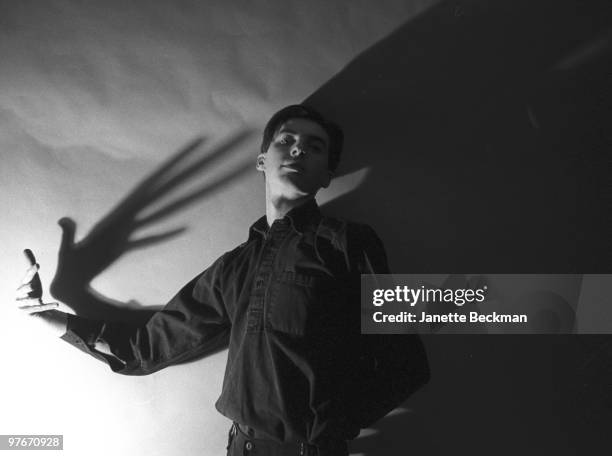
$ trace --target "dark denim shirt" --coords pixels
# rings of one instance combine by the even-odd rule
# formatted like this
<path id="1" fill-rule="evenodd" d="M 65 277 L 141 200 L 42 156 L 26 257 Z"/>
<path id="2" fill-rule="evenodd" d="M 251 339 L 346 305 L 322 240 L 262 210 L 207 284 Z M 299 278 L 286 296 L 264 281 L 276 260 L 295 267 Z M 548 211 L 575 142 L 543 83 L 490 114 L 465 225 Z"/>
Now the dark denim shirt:
<path id="1" fill-rule="evenodd" d="M 281 442 L 302 441 L 320 445 L 330 440 L 355 438 L 361 428 L 381 418 L 427 381 L 429 373 L 425 353 L 419 338 L 413 335 L 360 335 L 360 273 L 388 273 L 384 247 L 371 227 L 323 217 L 313 200 L 287 213 L 269 227 L 264 216 L 252 225 L 247 242 L 226 253 L 179 291 L 177 295 L 142 327 L 70 317 L 64 339 L 92 355 L 107 362 L 115 372 L 133 375 L 149 374 L 167 366 L 215 352 L 230 344 L 222 391 L 215 407 L 227 417 Z M 106 346 L 106 355 L 97 348 Z"/>

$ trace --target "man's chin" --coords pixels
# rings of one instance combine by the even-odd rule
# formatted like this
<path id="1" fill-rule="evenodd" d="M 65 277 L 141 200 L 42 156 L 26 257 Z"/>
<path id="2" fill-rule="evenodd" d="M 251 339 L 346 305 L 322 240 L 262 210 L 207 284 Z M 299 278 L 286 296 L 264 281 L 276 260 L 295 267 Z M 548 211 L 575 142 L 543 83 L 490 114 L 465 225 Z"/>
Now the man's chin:
<path id="1" fill-rule="evenodd" d="M 291 173 L 284 176 L 283 180 L 283 187 L 284 193 L 297 195 L 298 197 L 303 196 L 311 195 L 315 193 L 318 189 L 311 182 L 307 182 L 301 174 L 297 173 Z"/>
<path id="2" fill-rule="evenodd" d="M 306 197 L 310 196 L 314 197 L 319 189 L 311 186 L 300 185 L 299 183 L 291 182 L 287 182 L 283 189 L 283 195 L 288 199 L 297 199 Z"/>

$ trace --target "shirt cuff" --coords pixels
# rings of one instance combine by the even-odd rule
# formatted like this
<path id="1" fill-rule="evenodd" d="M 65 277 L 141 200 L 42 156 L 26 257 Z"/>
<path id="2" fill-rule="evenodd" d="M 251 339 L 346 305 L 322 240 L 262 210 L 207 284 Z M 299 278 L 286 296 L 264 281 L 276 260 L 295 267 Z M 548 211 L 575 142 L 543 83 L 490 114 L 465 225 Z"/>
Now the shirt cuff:
<path id="1" fill-rule="evenodd" d="M 105 322 L 92 320 L 70 314 L 67 315 L 67 329 L 65 334 L 60 338 L 81 350 L 90 354 L 101 331 Z"/>

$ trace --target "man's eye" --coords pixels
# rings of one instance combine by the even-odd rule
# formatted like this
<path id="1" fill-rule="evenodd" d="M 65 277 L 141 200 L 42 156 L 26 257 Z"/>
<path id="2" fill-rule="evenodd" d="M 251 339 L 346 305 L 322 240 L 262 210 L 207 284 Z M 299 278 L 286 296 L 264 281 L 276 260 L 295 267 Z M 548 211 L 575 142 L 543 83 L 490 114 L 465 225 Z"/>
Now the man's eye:
<path id="1" fill-rule="evenodd" d="M 283 136 L 279 138 L 278 143 L 281 144 L 289 144 L 291 142 L 291 138 L 287 136 Z"/>

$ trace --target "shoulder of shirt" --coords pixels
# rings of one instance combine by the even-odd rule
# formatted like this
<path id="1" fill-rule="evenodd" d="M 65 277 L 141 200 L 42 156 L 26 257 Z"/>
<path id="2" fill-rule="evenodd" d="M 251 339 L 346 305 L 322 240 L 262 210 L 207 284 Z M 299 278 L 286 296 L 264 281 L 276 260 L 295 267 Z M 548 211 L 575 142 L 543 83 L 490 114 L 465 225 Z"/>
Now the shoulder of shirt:
<path id="1" fill-rule="evenodd" d="M 247 245 L 249 241 L 245 241 L 234 248 L 222 254 L 217 261 L 218 261 L 223 265 L 227 265 L 231 263 L 235 258 L 237 258 Z"/>

